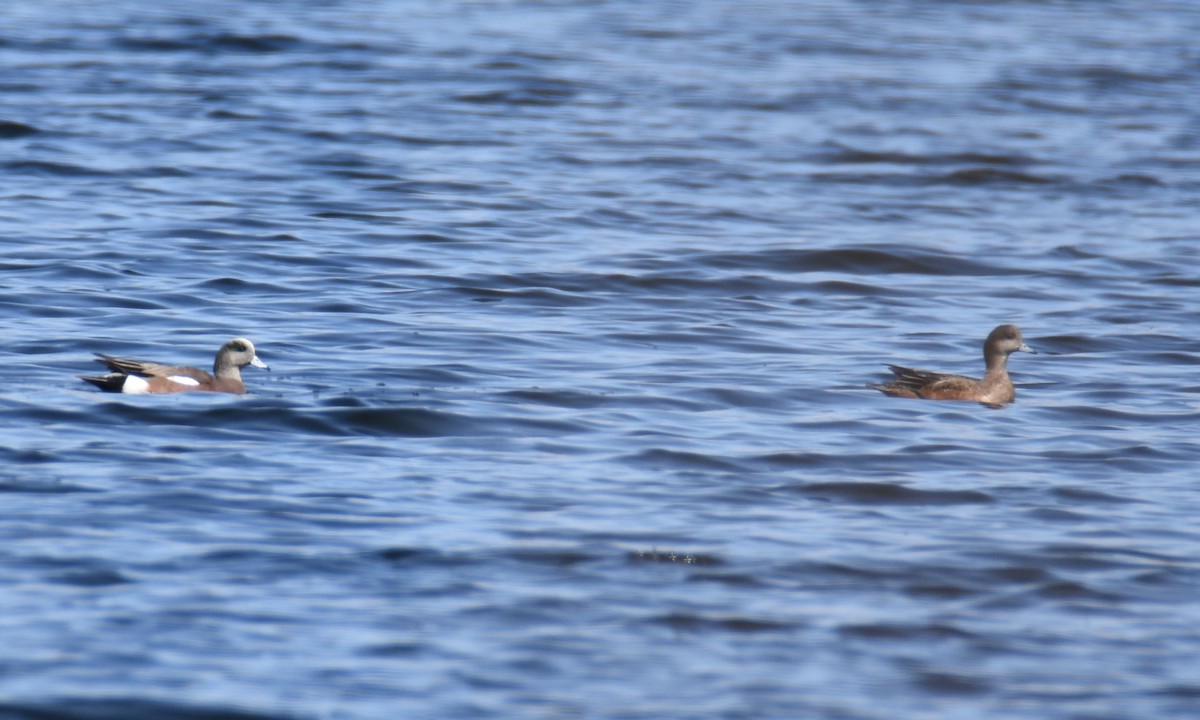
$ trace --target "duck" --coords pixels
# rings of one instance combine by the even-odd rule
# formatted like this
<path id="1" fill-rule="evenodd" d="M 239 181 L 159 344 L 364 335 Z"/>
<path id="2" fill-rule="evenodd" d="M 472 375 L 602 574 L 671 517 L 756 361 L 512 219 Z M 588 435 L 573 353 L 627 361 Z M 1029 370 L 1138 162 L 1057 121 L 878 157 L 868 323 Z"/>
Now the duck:
<path id="1" fill-rule="evenodd" d="M 249 365 L 270 371 L 269 366 L 257 357 L 255 346 L 246 338 L 238 337 L 227 342 L 217 351 L 212 374 L 198 368 L 166 365 L 161 363 L 115 357 L 95 352 L 96 361 L 105 365 L 111 372 L 102 376 L 78 376 L 82 380 L 108 392 L 131 394 L 156 394 L 190 392 L 215 392 L 242 395 L 247 391 L 241 376 L 241 369 Z"/>
<path id="2" fill-rule="evenodd" d="M 991 406 L 999 406 L 1013 402 L 1016 396 L 1015 389 L 1007 371 L 1007 363 L 1010 355 L 1015 352 L 1037 353 L 1024 342 L 1021 330 L 1015 324 L 1002 324 L 991 331 L 984 342 L 983 349 L 986 369 L 983 378 L 979 379 L 964 376 L 934 372 L 894 365 L 888 365 L 895 378 L 886 384 L 867 384 L 870 388 L 878 390 L 889 396 L 896 397 L 979 402 Z"/>

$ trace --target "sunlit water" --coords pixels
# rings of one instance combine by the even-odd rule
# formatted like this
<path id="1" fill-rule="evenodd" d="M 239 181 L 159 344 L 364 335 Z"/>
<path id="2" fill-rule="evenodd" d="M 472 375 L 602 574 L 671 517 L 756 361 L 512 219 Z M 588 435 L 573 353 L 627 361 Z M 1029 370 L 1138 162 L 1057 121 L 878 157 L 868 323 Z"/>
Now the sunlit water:
<path id="1" fill-rule="evenodd" d="M 0 718 L 835 718 L 839 720 L 1196 718 L 1200 701 L 1200 517 L 1196 198 L 1200 181 L 1200 9 L 1187 2 L 1007 3 L 485 2 L 19 3 L 0 9 L 0 222 L 4 350 Z M 222 342 L 250 336 L 274 371 L 246 370 L 249 396 L 112 396 L 79 382 L 95 352 L 206 366 Z M 886 377 L 885 362 L 979 375 L 982 338 L 999 322 L 1016 322 L 1039 353 L 1011 359 L 1019 399 L 1007 408 L 890 399 L 864 387 Z"/>

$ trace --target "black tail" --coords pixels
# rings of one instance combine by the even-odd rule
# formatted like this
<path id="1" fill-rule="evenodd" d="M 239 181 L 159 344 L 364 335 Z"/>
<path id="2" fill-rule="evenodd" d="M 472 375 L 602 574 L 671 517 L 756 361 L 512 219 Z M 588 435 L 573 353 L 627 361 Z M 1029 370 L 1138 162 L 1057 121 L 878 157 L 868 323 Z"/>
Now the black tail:
<path id="1" fill-rule="evenodd" d="M 128 375 L 116 373 L 112 373 L 104 376 L 77 376 L 82 380 L 92 384 L 104 391 L 118 393 L 122 392 L 125 380 Z"/>

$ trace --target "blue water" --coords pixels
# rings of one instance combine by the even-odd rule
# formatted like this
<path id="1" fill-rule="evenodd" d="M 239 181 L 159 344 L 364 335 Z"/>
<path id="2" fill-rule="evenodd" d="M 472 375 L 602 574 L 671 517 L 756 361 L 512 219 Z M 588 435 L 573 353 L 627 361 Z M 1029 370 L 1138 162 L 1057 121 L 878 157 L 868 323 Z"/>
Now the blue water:
<path id="1" fill-rule="evenodd" d="M 13 3 L 0 8 L 0 303 L 5 321 L 0 451 L 0 719 L 705 718 L 1167 720 L 1200 714 L 1200 415 L 1197 205 L 1200 182 L 1200 7 L 1168 0 L 1091 2 L 442 2 L 109 2 Z M 245 370 L 249 395 L 105 395 L 74 377 L 97 371 L 91 352 L 205 366 L 224 341 L 249 336 L 273 371 Z M 886 362 L 978 376 L 982 338 L 1000 322 L 1016 322 L 1039 353 L 1011 359 L 1018 400 L 1004 409 L 888 398 L 864 386 L 886 379 Z"/>

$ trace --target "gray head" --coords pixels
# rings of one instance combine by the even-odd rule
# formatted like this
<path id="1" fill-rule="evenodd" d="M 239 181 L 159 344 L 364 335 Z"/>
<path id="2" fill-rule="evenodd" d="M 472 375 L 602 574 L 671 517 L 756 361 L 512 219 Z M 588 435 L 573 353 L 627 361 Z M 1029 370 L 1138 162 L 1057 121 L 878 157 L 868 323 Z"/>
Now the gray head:
<path id="1" fill-rule="evenodd" d="M 231 340 L 224 344 L 217 354 L 214 364 L 214 375 L 219 378 L 228 377 L 240 379 L 240 368 L 250 365 L 269 370 L 267 365 L 257 357 L 254 345 L 247 339 L 238 337 Z"/>
<path id="2" fill-rule="evenodd" d="M 985 361 L 989 368 L 998 363 L 1003 365 L 1012 352 L 1024 352 L 1035 353 L 1037 352 L 1024 343 L 1022 333 L 1016 325 L 1010 324 L 1005 324 L 997 327 L 990 333 L 984 343 L 984 351 Z"/>

